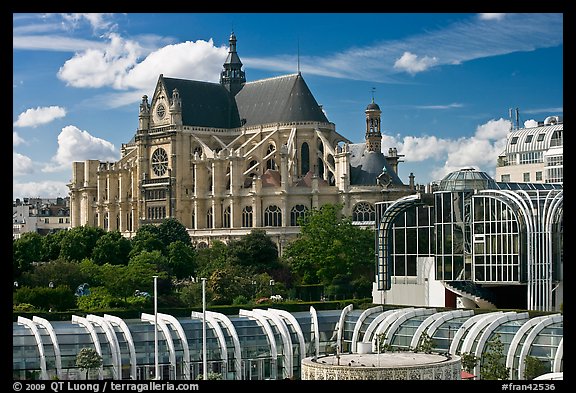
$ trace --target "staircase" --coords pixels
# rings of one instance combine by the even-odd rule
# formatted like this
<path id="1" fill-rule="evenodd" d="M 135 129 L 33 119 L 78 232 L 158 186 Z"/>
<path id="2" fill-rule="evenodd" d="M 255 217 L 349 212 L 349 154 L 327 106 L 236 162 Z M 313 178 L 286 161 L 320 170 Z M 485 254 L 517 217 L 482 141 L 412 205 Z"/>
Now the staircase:
<path id="1" fill-rule="evenodd" d="M 456 294 L 465 298 L 475 303 L 480 308 L 496 309 L 495 302 L 494 304 L 495 299 L 492 293 L 486 288 L 480 286 L 471 281 L 443 281 L 443 285 L 448 289 Z"/>

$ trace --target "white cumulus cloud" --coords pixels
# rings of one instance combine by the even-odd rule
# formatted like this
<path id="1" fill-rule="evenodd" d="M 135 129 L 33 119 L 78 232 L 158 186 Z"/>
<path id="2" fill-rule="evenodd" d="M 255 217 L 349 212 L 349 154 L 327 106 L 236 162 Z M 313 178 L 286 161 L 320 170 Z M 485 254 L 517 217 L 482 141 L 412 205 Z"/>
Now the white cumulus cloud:
<path id="1" fill-rule="evenodd" d="M 21 144 L 25 143 L 25 140 L 19 136 L 17 132 L 13 132 L 13 146 L 17 146 Z"/>
<path id="2" fill-rule="evenodd" d="M 58 137 L 58 149 L 56 155 L 52 158 L 53 164 L 47 165 L 44 169 L 45 172 L 52 172 L 66 170 L 70 170 L 71 163 L 75 161 L 82 161 L 90 159 L 105 161 L 117 161 L 119 156 L 113 144 L 105 140 L 93 136 L 87 131 L 83 131 L 74 126 L 70 125 L 63 128 Z"/>
<path id="3" fill-rule="evenodd" d="M 414 54 L 407 51 L 403 53 L 403 54 L 394 64 L 394 68 L 398 70 L 405 71 L 411 74 L 416 74 L 416 73 L 424 71 L 438 63 L 438 59 L 434 57 L 425 56 L 421 58 Z"/>
<path id="4" fill-rule="evenodd" d="M 58 118 L 66 117 L 66 111 L 64 108 L 57 106 L 52 106 L 48 107 L 42 107 L 32 108 L 27 110 L 19 115 L 17 120 L 13 124 L 14 127 L 36 127 L 40 125 L 49 123 Z"/>
<path id="5" fill-rule="evenodd" d="M 26 175 L 34 172 L 33 164 L 32 160 L 28 157 L 18 153 L 13 152 L 13 176 L 17 176 Z"/>
<path id="6" fill-rule="evenodd" d="M 68 189 L 64 182 L 45 180 L 47 181 L 19 183 L 14 181 L 13 188 L 13 199 L 27 197 L 51 198 L 68 196 Z"/>
<path id="7" fill-rule="evenodd" d="M 93 48 L 77 53 L 62 66 L 58 73 L 58 77 L 71 87 L 84 87 L 93 88 L 110 87 L 123 92 L 107 94 L 104 101 L 108 101 L 107 106 L 113 105 L 117 107 L 135 102 L 141 98 L 142 92 L 148 92 L 154 88 L 159 74 L 169 77 L 212 82 L 217 82 L 222 65 L 228 53 L 228 47 L 216 47 L 212 40 L 207 41 L 199 40 L 164 46 L 150 52 L 135 41 L 125 39 L 116 34 L 111 32 L 108 44 L 103 48 Z"/>

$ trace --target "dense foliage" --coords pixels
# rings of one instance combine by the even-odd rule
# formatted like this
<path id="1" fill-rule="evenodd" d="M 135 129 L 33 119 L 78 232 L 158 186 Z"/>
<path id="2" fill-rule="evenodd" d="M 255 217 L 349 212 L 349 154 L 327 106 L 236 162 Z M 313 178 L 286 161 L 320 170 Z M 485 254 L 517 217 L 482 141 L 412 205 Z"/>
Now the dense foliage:
<path id="1" fill-rule="evenodd" d="M 91 227 L 78 227 L 44 236 L 29 232 L 13 242 L 14 309 L 61 310 L 76 309 L 87 312 L 103 309 L 149 307 L 154 289 L 152 276 L 158 276 L 157 287 L 159 304 L 174 307 L 196 307 L 202 304 L 202 289 L 200 277 L 206 277 L 206 301 L 213 305 L 225 305 L 263 302 L 274 295 L 283 299 L 295 298 L 312 284 L 318 285 L 328 297 L 339 299 L 370 296 L 373 265 L 374 245 L 373 231 L 361 229 L 352 225 L 350 219 L 340 215 L 341 205 L 326 205 L 306 216 L 301 222 L 302 235 L 285 248 L 286 258 L 280 257 L 276 242 L 263 230 L 254 230 L 242 237 L 228 242 L 213 241 L 208 248 L 197 249 L 192 243 L 185 227 L 175 219 L 166 219 L 159 225 L 143 224 L 132 238 L 126 238 L 117 231 L 107 231 Z"/>

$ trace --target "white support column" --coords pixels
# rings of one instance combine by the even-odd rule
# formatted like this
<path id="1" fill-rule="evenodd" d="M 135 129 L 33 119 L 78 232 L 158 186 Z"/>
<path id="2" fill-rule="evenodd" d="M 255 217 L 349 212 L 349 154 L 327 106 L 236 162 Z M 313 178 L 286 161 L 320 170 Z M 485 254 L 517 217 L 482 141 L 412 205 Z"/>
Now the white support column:
<path id="1" fill-rule="evenodd" d="M 61 354 L 56 332 L 55 331 L 51 323 L 47 320 L 43 318 L 37 316 L 33 316 L 32 321 L 44 327 L 48 332 L 50 336 L 53 345 L 55 356 L 55 364 L 57 372 L 58 379 L 63 379 L 62 371 Z"/>
<path id="2" fill-rule="evenodd" d="M 46 363 L 46 359 L 44 351 L 43 343 L 41 335 L 37 327 L 33 321 L 27 318 L 22 317 L 18 316 L 17 322 L 28 327 L 32 332 L 34 336 L 38 349 L 40 359 L 41 379 L 43 380 L 47 380 L 49 379 L 47 371 Z"/>
<path id="3" fill-rule="evenodd" d="M 122 379 L 121 371 L 122 367 L 121 360 L 121 355 L 117 338 L 115 333 L 112 327 L 108 325 L 108 322 L 102 317 L 94 315 L 87 315 L 86 319 L 91 322 L 96 323 L 101 326 L 102 330 L 104 331 L 111 349 L 113 369 L 113 379 Z"/>
<path id="4" fill-rule="evenodd" d="M 158 316 L 162 321 L 170 323 L 174 328 L 179 336 L 182 343 L 183 352 L 184 374 L 185 379 L 190 380 L 190 355 L 187 338 L 185 333 L 180 323 L 176 318 L 171 315 L 162 313 L 158 313 Z"/>
<path id="5" fill-rule="evenodd" d="M 100 343 L 97 332 L 95 331 L 94 327 L 90 321 L 85 318 L 76 315 L 72 315 L 72 323 L 80 324 L 86 328 L 90 334 L 96 351 L 99 355 L 103 357 L 102 351 Z M 103 379 L 103 363 L 99 368 L 99 379 Z"/>
<path id="6" fill-rule="evenodd" d="M 137 379 L 137 368 L 136 351 L 134 341 L 130 330 L 127 324 L 119 317 L 107 314 L 104 314 L 103 318 L 111 324 L 116 324 L 121 330 L 124 335 L 129 350 L 130 364 L 130 377 L 133 381 Z"/>
<path id="7" fill-rule="evenodd" d="M 165 341 L 169 351 L 169 359 L 170 363 L 174 370 L 176 370 L 176 360 L 175 349 L 172 337 L 171 336 L 169 327 L 166 324 L 164 320 L 157 319 L 158 327 L 162 332 L 164 336 Z M 155 316 L 151 314 L 141 313 L 141 321 L 147 321 L 153 324 L 155 323 Z"/>
<path id="8" fill-rule="evenodd" d="M 292 341 L 287 327 L 283 320 L 278 316 L 271 312 L 267 310 L 257 309 L 253 309 L 254 312 L 263 316 L 273 321 L 281 335 L 283 343 L 284 351 L 285 365 L 284 370 L 284 374 L 283 378 L 289 378 L 289 379 L 293 377 L 293 358 Z"/>

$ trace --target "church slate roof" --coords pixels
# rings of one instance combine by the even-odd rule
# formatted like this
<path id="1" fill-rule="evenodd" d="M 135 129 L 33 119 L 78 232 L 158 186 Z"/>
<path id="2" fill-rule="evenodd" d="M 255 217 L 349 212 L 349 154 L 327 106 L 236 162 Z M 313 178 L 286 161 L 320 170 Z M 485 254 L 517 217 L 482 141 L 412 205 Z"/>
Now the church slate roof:
<path id="1" fill-rule="evenodd" d="M 308 121 L 329 122 L 304 80 L 300 74 L 292 74 L 246 83 L 234 99 L 222 84 L 163 77 L 167 93 L 171 95 L 174 89 L 178 89 L 182 103 L 182 117 L 183 125 L 220 128 L 236 128 L 242 125 L 250 126 L 263 124 Z"/>
<path id="2" fill-rule="evenodd" d="M 241 126 L 238 110 L 236 103 L 227 90 L 223 85 L 216 83 L 171 78 L 163 77 L 166 90 L 171 97 L 174 88 L 178 88 L 182 104 L 182 120 L 184 125 L 205 127 L 222 128 L 235 128 Z"/>
<path id="3" fill-rule="evenodd" d="M 301 75 L 301 73 L 248 82 L 236 96 L 236 100 L 241 119 L 245 119 L 247 126 L 262 124 L 305 121 L 329 122 Z"/>
<path id="4" fill-rule="evenodd" d="M 365 143 L 357 144 L 349 144 L 350 158 L 350 185 L 377 185 L 377 177 L 382 173 L 384 168 L 390 176 L 392 181 L 392 185 L 403 185 L 402 181 L 395 172 L 391 168 L 382 152 L 375 152 L 367 151 Z"/>

